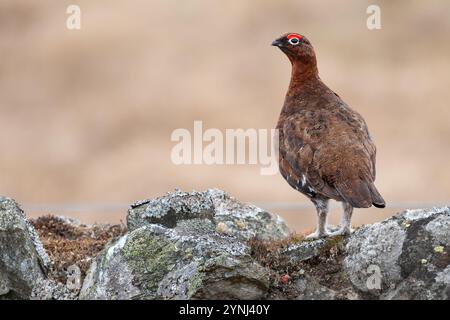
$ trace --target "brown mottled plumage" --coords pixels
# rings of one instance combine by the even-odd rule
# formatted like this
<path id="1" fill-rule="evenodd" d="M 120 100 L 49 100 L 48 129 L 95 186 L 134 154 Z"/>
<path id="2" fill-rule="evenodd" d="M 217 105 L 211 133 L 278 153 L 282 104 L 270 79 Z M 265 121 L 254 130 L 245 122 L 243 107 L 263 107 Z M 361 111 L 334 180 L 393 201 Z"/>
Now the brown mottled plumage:
<path id="1" fill-rule="evenodd" d="M 315 53 L 309 41 L 303 36 L 293 33 L 283 35 L 272 43 L 283 51 L 292 63 L 292 74 L 290 84 L 277 126 L 279 130 L 280 152 L 279 168 L 282 175 L 292 187 L 309 197 L 316 206 L 318 214 L 318 229 L 310 238 L 328 236 L 326 228 L 326 218 L 328 211 L 328 200 L 333 199 L 344 203 L 344 211 L 341 229 L 333 234 L 350 234 L 350 223 L 353 207 L 366 208 L 371 206 L 384 207 L 385 202 L 375 187 L 375 161 L 376 149 L 364 120 L 360 114 L 353 110 L 335 93 L 319 79 Z"/>

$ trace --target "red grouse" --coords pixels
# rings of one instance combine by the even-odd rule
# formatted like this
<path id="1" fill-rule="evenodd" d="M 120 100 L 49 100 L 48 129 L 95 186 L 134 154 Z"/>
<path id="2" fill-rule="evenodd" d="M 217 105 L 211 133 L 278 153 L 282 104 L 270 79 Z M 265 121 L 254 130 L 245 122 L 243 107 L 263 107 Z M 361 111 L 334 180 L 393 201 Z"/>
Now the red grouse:
<path id="1" fill-rule="evenodd" d="M 317 210 L 318 220 L 317 231 L 307 238 L 318 238 L 330 235 L 345 235 L 350 233 L 350 224 L 353 208 L 366 208 L 373 205 L 379 208 L 385 208 L 385 201 L 374 186 L 376 149 L 368 131 L 367 125 L 361 115 L 352 109 L 334 92 L 323 83 L 319 77 L 315 53 L 311 44 L 304 36 L 294 33 L 288 33 L 273 41 L 272 45 L 280 48 L 288 57 L 292 65 L 291 80 L 277 126 L 279 133 L 279 164 L 280 172 L 290 186 L 304 194 L 313 202 Z M 328 233 L 326 224 L 329 198 L 343 203 L 343 214 L 340 229 L 333 233 Z"/>

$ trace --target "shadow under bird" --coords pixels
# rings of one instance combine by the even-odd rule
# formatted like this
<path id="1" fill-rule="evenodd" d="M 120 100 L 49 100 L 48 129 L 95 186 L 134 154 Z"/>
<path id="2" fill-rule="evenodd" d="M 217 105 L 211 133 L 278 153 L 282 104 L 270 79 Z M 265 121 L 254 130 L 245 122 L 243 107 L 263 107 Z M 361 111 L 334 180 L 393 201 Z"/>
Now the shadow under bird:
<path id="1" fill-rule="evenodd" d="M 353 110 L 334 92 L 323 83 L 319 77 L 316 58 L 313 47 L 306 37 L 295 33 L 288 33 L 273 41 L 272 45 L 278 47 L 289 59 L 292 65 L 291 80 L 277 125 L 279 132 L 279 171 L 290 186 L 307 196 L 315 205 L 318 216 L 317 230 L 306 238 L 319 238 L 331 235 L 345 235 L 351 232 L 351 219 L 354 208 L 367 208 L 373 205 L 379 208 L 385 208 L 385 201 L 374 185 L 376 172 L 375 167 L 376 149 L 364 120 L 360 114 Z M 328 203 L 330 198 L 343 203 L 343 212 L 341 225 L 338 231 L 329 234 L 327 226 Z"/>

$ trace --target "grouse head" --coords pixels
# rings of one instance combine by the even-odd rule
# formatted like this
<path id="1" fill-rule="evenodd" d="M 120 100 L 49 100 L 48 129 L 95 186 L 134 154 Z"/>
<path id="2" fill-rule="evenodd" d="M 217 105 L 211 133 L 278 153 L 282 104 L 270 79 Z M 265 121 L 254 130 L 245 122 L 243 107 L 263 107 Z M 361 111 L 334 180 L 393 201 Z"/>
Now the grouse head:
<path id="1" fill-rule="evenodd" d="M 314 69 L 316 68 L 316 59 L 314 50 L 311 44 L 307 38 L 299 34 L 295 33 L 287 33 L 278 38 L 272 42 L 272 45 L 277 47 L 287 55 L 292 64 L 300 64 L 304 67 L 310 67 Z"/>

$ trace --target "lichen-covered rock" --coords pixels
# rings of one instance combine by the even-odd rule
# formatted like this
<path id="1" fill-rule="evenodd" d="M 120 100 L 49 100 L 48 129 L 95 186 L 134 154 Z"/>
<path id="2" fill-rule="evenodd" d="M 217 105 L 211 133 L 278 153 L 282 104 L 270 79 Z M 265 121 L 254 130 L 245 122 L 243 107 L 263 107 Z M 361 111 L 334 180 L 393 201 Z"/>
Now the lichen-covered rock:
<path id="1" fill-rule="evenodd" d="M 342 238 L 340 235 L 339 237 L 318 239 L 311 241 L 309 240 L 303 241 L 289 245 L 286 249 L 283 250 L 283 256 L 288 257 L 292 263 L 298 263 L 312 258 L 322 254 L 328 248 L 337 240 L 341 240 Z M 337 231 L 339 229 L 338 227 L 329 225 L 327 229 L 331 232 Z"/>
<path id="2" fill-rule="evenodd" d="M 34 229 L 28 222 L 23 212 L 12 199 L 0 197 L 0 299 L 167 299 L 450 299 L 450 208 L 441 208 L 408 210 L 382 222 L 363 226 L 347 237 L 340 236 L 317 240 L 303 240 L 299 237 L 285 238 L 291 233 L 281 219 L 254 206 L 242 204 L 219 190 L 211 189 L 204 192 L 188 193 L 177 191 L 157 199 L 142 201 L 131 206 L 127 219 L 130 232 L 107 244 L 101 253 L 92 262 L 80 290 L 80 282 L 75 286 L 61 283 L 46 274 L 50 261 Z"/>
<path id="3" fill-rule="evenodd" d="M 34 228 L 27 220 L 23 212 L 14 200 L 4 197 L 0 197 L 0 299 L 29 299 L 37 281 L 45 278 L 45 273 L 50 263 L 50 261 L 42 245 Z"/>
<path id="4" fill-rule="evenodd" d="M 45 278 L 37 278 L 35 284 L 35 285 L 31 294 L 31 299 L 34 300 L 77 300 L 78 298 L 79 290 L 74 289 L 70 288 L 65 284 L 51 279 Z"/>
<path id="5" fill-rule="evenodd" d="M 203 192 L 192 192 L 188 193 L 177 190 L 157 199 L 140 201 L 131 206 L 127 218 L 127 222 L 129 230 L 133 230 L 144 225 L 155 224 L 159 224 L 171 229 L 184 220 L 195 219 L 207 219 L 212 222 L 217 232 L 233 236 L 243 240 L 254 238 L 269 240 L 283 239 L 290 234 L 288 227 L 280 217 L 272 214 L 252 205 L 244 204 L 229 196 L 223 191 L 216 189 L 209 189 Z"/>
<path id="6" fill-rule="evenodd" d="M 450 208 L 434 208 L 432 209 L 408 210 L 392 218 L 382 222 L 362 227 L 350 236 L 346 248 L 346 256 L 344 262 L 344 270 L 349 276 L 354 286 L 368 298 L 393 299 L 450 299 L 449 265 L 450 261 Z"/>
<path id="7" fill-rule="evenodd" d="M 134 230 L 108 246 L 92 265 L 88 273 L 80 295 L 80 299 L 259 299 L 264 297 L 269 286 L 268 272 L 251 258 L 249 248 L 235 238 L 217 233 L 209 220 L 194 219 L 172 229 L 157 225 L 147 225 Z"/>
<path id="8" fill-rule="evenodd" d="M 290 233 L 280 219 L 255 207 L 242 204 L 219 190 L 208 190 L 204 192 L 188 193 L 177 191 L 159 199 L 138 202 L 129 209 L 128 224 L 131 232 L 117 241 L 110 244 L 91 266 L 82 289 L 81 298 L 88 299 L 242 299 L 283 298 L 283 290 L 272 290 L 268 296 L 269 285 L 279 288 L 280 284 L 270 283 L 268 277 L 278 270 L 269 271 L 256 261 L 268 265 L 251 254 L 247 240 L 254 238 L 261 239 L 282 239 Z M 297 273 L 289 282 L 289 298 L 305 299 L 450 299 L 450 212 L 449 208 L 408 210 L 382 222 L 361 227 L 348 237 L 340 237 L 311 241 L 301 241 L 286 247 L 280 251 L 277 260 L 286 262 L 285 270 L 297 269 Z M 299 268 L 305 272 L 299 274 Z"/>
<path id="9" fill-rule="evenodd" d="M 84 282 L 80 297 L 86 299 L 260 299 L 265 297 L 269 287 L 269 273 L 251 257 L 247 240 L 254 237 L 264 239 L 280 239 L 290 234 L 288 228 L 280 218 L 253 206 L 242 204 L 219 190 L 208 190 L 204 192 L 188 193 L 177 191 L 158 199 L 138 202 L 130 208 L 127 220 L 130 232 L 115 242 L 108 245 L 92 265 Z"/>
<path id="10" fill-rule="evenodd" d="M 336 295 L 337 295 L 335 291 L 324 286 L 319 284 L 317 280 L 310 276 L 304 275 L 296 281 L 295 285 L 300 294 L 295 299 L 302 300 L 332 300 L 336 299 Z"/>
<path id="11" fill-rule="evenodd" d="M 367 292 L 372 287 L 367 285 L 368 277 L 379 268 L 381 273 L 380 275 L 384 280 L 383 285 L 386 286 L 401 280 L 401 269 L 398 262 L 399 258 L 402 253 L 403 242 L 406 236 L 405 230 L 394 220 L 389 220 L 384 222 L 375 224 L 361 228 L 354 233 L 349 240 L 347 246 L 347 255 L 345 259 L 346 270 L 349 275 L 352 282 L 360 291 Z"/>

